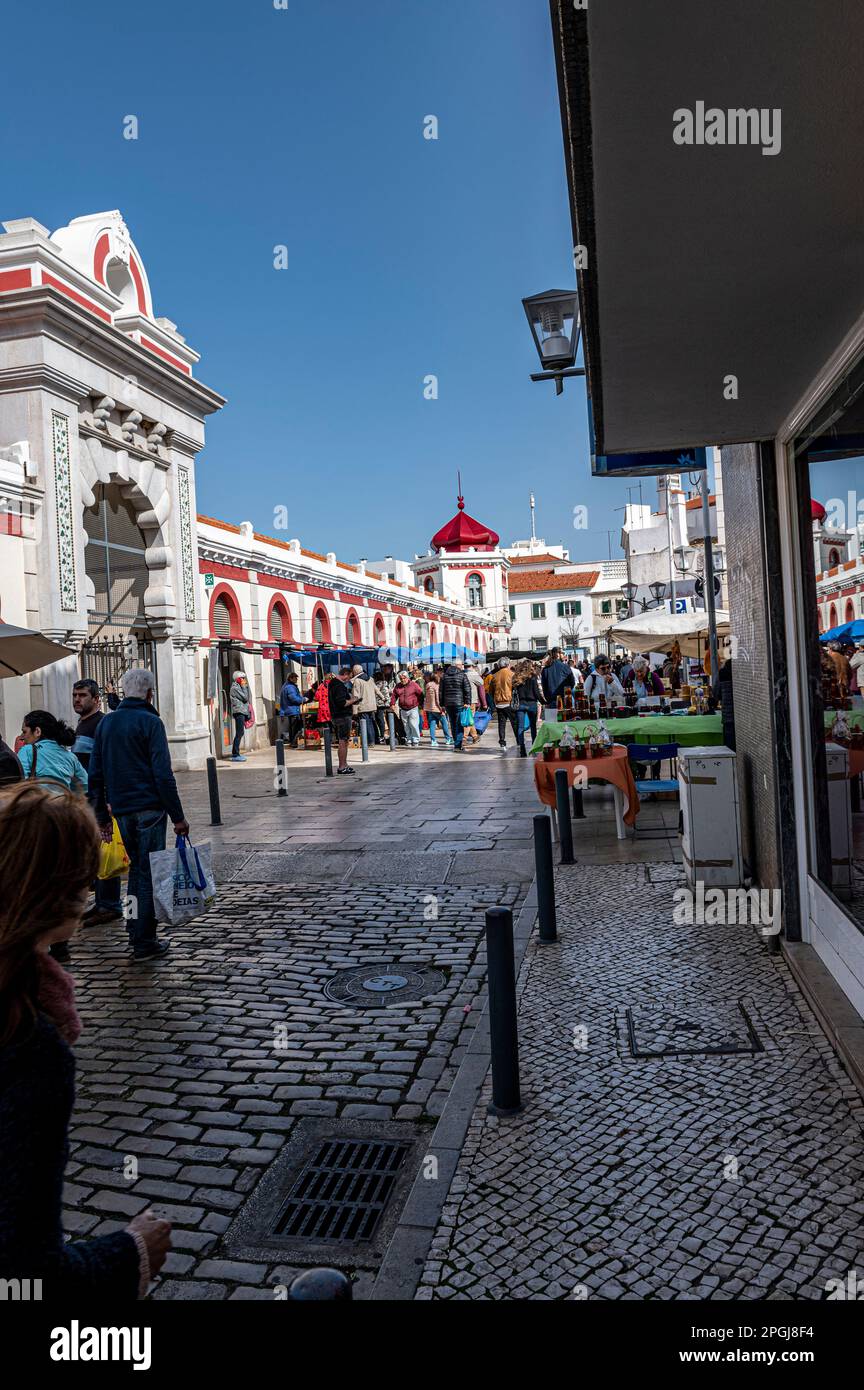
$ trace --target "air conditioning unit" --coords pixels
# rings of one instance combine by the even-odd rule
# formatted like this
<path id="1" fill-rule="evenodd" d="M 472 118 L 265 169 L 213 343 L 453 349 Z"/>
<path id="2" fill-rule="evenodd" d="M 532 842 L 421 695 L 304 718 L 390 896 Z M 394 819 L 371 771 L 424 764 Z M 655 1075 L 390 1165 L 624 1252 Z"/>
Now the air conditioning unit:
<path id="1" fill-rule="evenodd" d="M 707 886 L 738 888 L 742 883 L 742 864 L 736 766 L 736 755 L 729 747 L 681 747 L 678 754 L 678 772 L 682 818 L 682 852 L 687 882 L 692 890 L 699 880 Z"/>

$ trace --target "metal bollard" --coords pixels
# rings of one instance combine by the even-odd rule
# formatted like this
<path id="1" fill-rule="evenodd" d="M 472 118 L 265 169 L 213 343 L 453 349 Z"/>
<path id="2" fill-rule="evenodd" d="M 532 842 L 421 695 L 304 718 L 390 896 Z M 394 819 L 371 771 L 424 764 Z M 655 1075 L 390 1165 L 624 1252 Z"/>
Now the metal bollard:
<path id="1" fill-rule="evenodd" d="M 556 804 L 560 852 L 560 863 L 568 865 L 574 863 L 572 831 L 572 824 L 570 814 L 570 803 L 567 773 L 564 769 L 559 769 L 555 773 Z"/>
<path id="2" fill-rule="evenodd" d="M 217 765 L 215 757 L 208 757 L 206 761 L 211 819 L 210 824 L 217 826 L 222 825 L 217 772 Z"/>
<path id="3" fill-rule="evenodd" d="M 391 709 L 387 714 L 389 734 L 389 745 L 390 751 L 395 751 L 396 747 L 395 715 Z"/>
<path id="4" fill-rule="evenodd" d="M 495 906 L 485 913 L 492 1078 L 492 1102 L 488 1108 L 489 1113 L 502 1116 L 514 1114 L 522 1109 L 520 1092 L 515 969 L 512 910 Z"/>
<path id="5" fill-rule="evenodd" d="M 282 797 L 287 796 L 287 789 L 285 783 L 286 776 L 285 771 L 285 763 L 284 742 L 281 737 L 276 740 L 275 746 L 276 754 L 277 778 L 278 785 L 277 790 L 277 796 Z"/>
<path id="6" fill-rule="evenodd" d="M 585 818 L 583 802 L 582 789 L 580 785 L 578 788 L 574 779 L 572 790 L 573 817 L 580 819 Z M 577 770 L 577 776 L 579 776 L 579 770 Z"/>
<path id="7" fill-rule="evenodd" d="M 367 762 L 369 758 L 367 722 L 365 716 L 360 714 L 360 722 L 361 757 L 363 762 Z"/>
<path id="8" fill-rule="evenodd" d="M 348 1301 L 353 1299 L 352 1286 L 350 1280 L 339 1270 L 328 1268 L 318 1268 L 305 1271 L 294 1279 L 288 1289 L 288 1300 L 293 1301 Z"/>
<path id="9" fill-rule="evenodd" d="M 546 815 L 541 814 L 533 816 L 535 863 L 537 882 L 538 912 L 538 933 L 540 942 L 553 942 L 557 940 L 557 932 L 551 828 L 549 819 Z"/>
<path id="10" fill-rule="evenodd" d="M 332 748 L 332 732 L 328 724 L 323 726 L 322 734 L 325 762 L 325 772 L 327 777 L 333 777 Z"/>

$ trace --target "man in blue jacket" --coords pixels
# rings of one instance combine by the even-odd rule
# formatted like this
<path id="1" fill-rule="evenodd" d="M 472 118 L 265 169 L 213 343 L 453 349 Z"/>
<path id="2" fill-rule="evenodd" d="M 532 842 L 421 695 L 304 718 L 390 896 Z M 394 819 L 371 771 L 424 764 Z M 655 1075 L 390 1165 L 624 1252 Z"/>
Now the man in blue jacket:
<path id="1" fill-rule="evenodd" d="M 124 698 L 111 716 L 100 721 L 94 736 L 88 779 L 88 795 L 105 841 L 110 841 L 114 813 L 130 862 L 128 892 L 133 909 L 127 924 L 134 961 L 160 959 L 170 950 L 168 941 L 158 941 L 149 854 L 165 849 L 167 821 L 170 817 L 177 835 L 188 835 L 189 827 L 184 815 L 172 769 L 165 728 L 153 704 L 155 679 L 149 670 L 135 669 L 127 672 L 122 681 Z"/>
<path id="2" fill-rule="evenodd" d="M 292 749 L 296 749 L 298 739 L 303 732 L 303 722 L 301 714 L 301 709 L 303 698 L 293 675 L 289 674 L 280 691 L 279 706 L 279 713 L 284 723 L 283 727 L 287 733 L 289 744 Z"/>

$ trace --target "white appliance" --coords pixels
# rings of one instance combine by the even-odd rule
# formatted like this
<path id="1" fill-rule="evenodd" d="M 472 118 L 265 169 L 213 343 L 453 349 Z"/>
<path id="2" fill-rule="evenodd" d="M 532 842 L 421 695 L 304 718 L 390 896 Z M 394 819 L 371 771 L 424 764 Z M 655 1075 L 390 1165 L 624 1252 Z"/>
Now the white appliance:
<path id="1" fill-rule="evenodd" d="M 707 886 L 738 887 L 742 885 L 742 863 L 735 753 L 725 746 L 679 748 L 678 772 L 682 818 L 682 851 L 687 882 L 692 890 L 699 880 Z"/>
<path id="2" fill-rule="evenodd" d="M 852 893 L 852 825 L 848 770 L 848 750 L 838 744 L 828 742 L 826 746 L 826 754 L 832 876 L 832 892 L 842 900 L 848 900 Z"/>

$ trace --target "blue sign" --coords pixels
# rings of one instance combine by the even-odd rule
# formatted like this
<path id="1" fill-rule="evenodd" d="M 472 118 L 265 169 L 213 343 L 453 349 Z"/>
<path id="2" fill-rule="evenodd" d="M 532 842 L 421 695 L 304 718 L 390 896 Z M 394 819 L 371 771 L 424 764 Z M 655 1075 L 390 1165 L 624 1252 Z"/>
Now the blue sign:
<path id="1" fill-rule="evenodd" d="M 646 476 L 706 470 L 707 466 L 706 447 L 697 447 L 653 452 L 633 452 L 599 455 L 592 454 L 592 475 L 597 476 Z"/>

